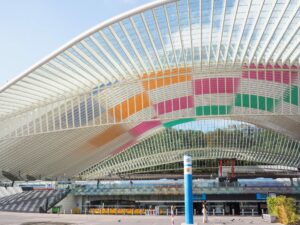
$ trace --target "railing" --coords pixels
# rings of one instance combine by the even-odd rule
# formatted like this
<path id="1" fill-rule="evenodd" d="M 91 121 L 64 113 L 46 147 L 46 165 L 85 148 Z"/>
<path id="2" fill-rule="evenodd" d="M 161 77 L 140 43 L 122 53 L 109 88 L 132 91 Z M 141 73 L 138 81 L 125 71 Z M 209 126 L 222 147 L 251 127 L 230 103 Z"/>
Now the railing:
<path id="1" fill-rule="evenodd" d="M 106 194 L 115 195 L 133 195 L 140 194 L 144 195 L 161 194 L 167 194 L 172 195 L 183 194 L 184 192 L 183 186 L 167 186 L 137 187 L 134 186 L 130 187 L 116 186 L 118 187 L 112 187 L 108 188 L 108 187 L 102 188 L 104 187 L 96 188 L 98 187 L 92 188 L 93 187 L 87 188 L 78 188 L 72 191 L 74 195 L 108 195 Z M 227 193 L 225 194 L 232 193 L 262 193 L 266 192 L 287 193 L 300 193 L 300 187 L 290 186 L 271 186 L 267 187 L 255 186 L 249 186 L 243 187 L 239 186 L 209 187 L 201 187 L 195 186 L 193 189 L 195 193 Z"/>
<path id="2" fill-rule="evenodd" d="M 46 204 L 46 212 L 53 207 L 59 202 L 63 199 L 70 193 L 71 189 L 66 189 L 66 190 L 60 193 L 59 195 L 48 198 L 48 204 Z"/>

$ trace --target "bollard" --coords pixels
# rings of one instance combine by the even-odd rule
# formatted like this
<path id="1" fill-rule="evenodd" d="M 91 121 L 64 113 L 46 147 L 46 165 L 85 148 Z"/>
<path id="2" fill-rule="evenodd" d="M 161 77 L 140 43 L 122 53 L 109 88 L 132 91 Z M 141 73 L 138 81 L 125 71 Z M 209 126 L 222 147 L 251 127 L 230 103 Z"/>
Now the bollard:
<path id="1" fill-rule="evenodd" d="M 176 217 L 178 214 L 178 210 L 176 208 Z"/>
<path id="2" fill-rule="evenodd" d="M 110 208 L 108 208 L 108 215 L 110 215 Z"/>
<path id="3" fill-rule="evenodd" d="M 215 209 L 213 209 L 213 216 L 215 216 Z"/>
<path id="4" fill-rule="evenodd" d="M 262 216 L 264 213 L 264 209 L 260 210 L 262 211 Z"/>
<path id="5" fill-rule="evenodd" d="M 166 215 L 168 216 L 169 215 L 168 208 L 167 209 Z"/>
<path id="6" fill-rule="evenodd" d="M 87 213 L 87 209 L 85 207 L 85 216 Z"/>
<path id="7" fill-rule="evenodd" d="M 254 209 L 252 209 L 252 216 L 254 216 Z"/>
<path id="8" fill-rule="evenodd" d="M 140 209 L 140 215 L 142 215 L 142 209 Z"/>
<path id="9" fill-rule="evenodd" d="M 73 213 L 71 212 L 73 212 L 72 208 L 70 211 L 72 215 Z"/>
<path id="10" fill-rule="evenodd" d="M 244 209 L 242 209 L 242 216 L 244 216 Z"/>
<path id="11" fill-rule="evenodd" d="M 64 214 L 67 214 L 65 212 L 65 208 L 64 210 Z"/>
<path id="12" fill-rule="evenodd" d="M 132 207 L 132 215 L 134 215 L 134 209 Z"/>
<path id="13" fill-rule="evenodd" d="M 223 216 L 225 216 L 225 211 L 223 207 L 222 212 L 223 212 Z"/>
<path id="14" fill-rule="evenodd" d="M 194 209 L 194 215 L 196 215 L 196 209 Z"/>
<path id="15" fill-rule="evenodd" d="M 232 209 L 232 215 L 235 216 L 235 209 Z"/>

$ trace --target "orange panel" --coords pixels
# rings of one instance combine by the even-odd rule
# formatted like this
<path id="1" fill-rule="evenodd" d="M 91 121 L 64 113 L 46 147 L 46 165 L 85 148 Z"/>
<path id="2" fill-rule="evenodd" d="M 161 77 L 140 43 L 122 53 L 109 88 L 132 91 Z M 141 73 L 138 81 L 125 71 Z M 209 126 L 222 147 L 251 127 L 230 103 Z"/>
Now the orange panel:
<path id="1" fill-rule="evenodd" d="M 145 74 L 144 74 L 142 78 L 143 86 L 145 90 L 151 90 L 165 86 L 182 82 L 188 81 L 192 79 L 191 74 L 191 68 L 178 68 L 180 69 L 175 69 L 171 70 L 161 71 L 154 73 L 150 73 L 149 75 Z"/>
<path id="2" fill-rule="evenodd" d="M 95 136 L 87 142 L 91 145 L 97 148 L 98 148 L 106 144 L 116 138 L 120 136 L 126 132 L 128 132 L 120 125 L 114 125 L 103 132 Z"/>
<path id="3" fill-rule="evenodd" d="M 150 106 L 150 102 L 149 97 L 146 92 L 143 92 L 143 93 L 135 95 L 136 96 L 131 97 L 127 100 L 123 101 L 123 102 L 108 110 L 110 115 L 115 115 L 116 121 L 117 122 L 119 122 L 140 111 L 145 108 L 146 108 Z"/>

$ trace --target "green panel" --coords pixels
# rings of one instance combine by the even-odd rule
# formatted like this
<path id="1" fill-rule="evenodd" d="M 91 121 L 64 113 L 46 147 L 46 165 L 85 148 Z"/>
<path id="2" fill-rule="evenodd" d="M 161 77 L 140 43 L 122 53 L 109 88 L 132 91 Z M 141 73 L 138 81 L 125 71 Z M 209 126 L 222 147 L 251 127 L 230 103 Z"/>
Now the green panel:
<path id="1" fill-rule="evenodd" d="M 284 102 L 292 104 L 298 106 L 299 104 L 299 87 L 294 85 L 292 85 L 291 88 L 289 88 L 285 91 L 284 96 Z"/>
<path id="2" fill-rule="evenodd" d="M 249 100 L 250 96 L 251 95 L 242 95 L 242 103 L 244 107 L 250 107 L 250 98 Z"/>
<path id="3" fill-rule="evenodd" d="M 280 100 L 267 97 L 254 95 L 244 94 L 236 94 L 235 99 L 235 104 L 233 105 L 240 107 L 252 108 L 255 109 L 266 110 L 272 113 L 275 107 L 279 102 L 279 101 Z"/>
<path id="4" fill-rule="evenodd" d="M 266 98 L 267 102 L 267 111 L 272 112 L 274 111 L 276 105 L 278 105 L 279 100 L 276 100 L 275 98 L 275 101 L 274 100 L 273 98 Z M 274 102 L 276 103 L 275 104 L 274 106 Z"/>
<path id="5" fill-rule="evenodd" d="M 196 106 L 196 115 L 203 115 L 203 107 L 202 106 L 198 106 L 197 108 Z"/>
<path id="6" fill-rule="evenodd" d="M 209 106 L 210 105 L 206 106 L 200 106 L 196 107 L 196 114 L 197 116 L 208 115 L 224 115 L 229 113 L 231 107 L 226 105 L 215 105 Z"/>
<path id="7" fill-rule="evenodd" d="M 204 115 L 211 115 L 211 107 L 213 106 L 204 106 L 203 111 L 204 111 Z"/>
<path id="8" fill-rule="evenodd" d="M 257 96 L 253 95 L 251 95 L 250 100 L 250 106 L 251 104 L 250 108 L 257 108 L 258 106 L 258 100 Z"/>
<path id="9" fill-rule="evenodd" d="M 265 102 L 265 97 L 261 96 L 258 97 L 259 101 L 259 109 L 261 110 L 265 110 L 266 103 Z"/>
<path id="10" fill-rule="evenodd" d="M 236 94 L 235 99 L 235 106 L 237 106 L 241 107 L 242 105 L 241 96 L 242 98 L 241 94 Z"/>
<path id="11" fill-rule="evenodd" d="M 185 119 L 180 119 L 164 123 L 163 126 L 167 128 L 175 126 L 179 124 L 185 123 L 197 120 L 193 118 L 187 118 Z"/>

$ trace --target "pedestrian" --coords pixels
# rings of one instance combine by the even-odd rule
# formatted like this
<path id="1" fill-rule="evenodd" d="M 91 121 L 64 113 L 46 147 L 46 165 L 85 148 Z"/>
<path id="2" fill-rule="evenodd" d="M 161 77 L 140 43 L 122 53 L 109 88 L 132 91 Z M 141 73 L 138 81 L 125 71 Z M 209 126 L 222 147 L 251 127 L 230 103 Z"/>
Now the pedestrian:
<path id="1" fill-rule="evenodd" d="M 202 205 L 203 220 L 203 223 L 207 223 L 208 221 L 208 212 L 205 200 Z"/>

